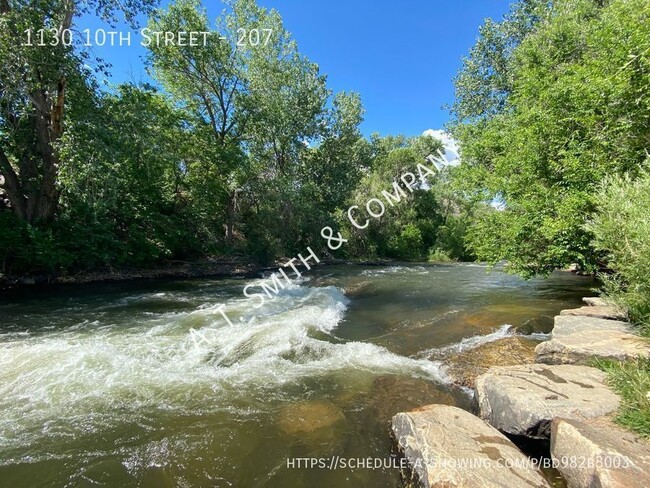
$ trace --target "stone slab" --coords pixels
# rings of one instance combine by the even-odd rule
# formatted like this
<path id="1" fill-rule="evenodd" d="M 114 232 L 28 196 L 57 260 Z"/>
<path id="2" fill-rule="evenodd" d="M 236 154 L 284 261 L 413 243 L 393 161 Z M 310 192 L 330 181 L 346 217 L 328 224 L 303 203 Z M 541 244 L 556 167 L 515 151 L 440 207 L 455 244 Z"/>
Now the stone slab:
<path id="1" fill-rule="evenodd" d="M 416 482 L 427 488 L 470 487 L 482 488 L 525 487 L 546 487 L 550 486 L 538 470 L 533 469 L 527 462 L 527 457 L 508 439 L 495 429 L 474 415 L 455 407 L 440 405 L 430 405 L 411 412 L 399 413 L 393 417 L 392 428 L 400 451 L 408 461 Z"/>
<path id="2" fill-rule="evenodd" d="M 596 487 L 607 488 L 650 487 L 650 446 L 630 433 L 618 428 L 565 419 L 553 419 L 551 431 L 551 454 L 555 463 L 567 484 L 568 488 Z"/>
<path id="3" fill-rule="evenodd" d="M 617 320 L 626 320 L 626 315 L 624 312 L 613 306 L 605 305 L 590 305 L 572 309 L 561 310 L 560 315 L 567 315 L 592 317 Z"/>
<path id="4" fill-rule="evenodd" d="M 476 396 L 479 406 L 480 416 L 496 428 L 507 433 L 538 438 L 548 438 L 550 434 L 550 424 L 552 419 L 558 417 L 577 419 L 599 417 L 615 411 L 618 407 L 620 401 L 619 396 L 610 390 L 605 384 L 605 374 L 599 370 L 588 366 L 534 364 L 528 365 L 497 367 L 491 369 L 476 380 Z"/>
<path id="5" fill-rule="evenodd" d="M 586 305 L 593 306 L 609 306 L 608 302 L 604 299 L 600 297 L 583 297 L 582 300 Z"/>
<path id="6" fill-rule="evenodd" d="M 628 333 L 633 333 L 632 326 L 626 322 L 592 317 L 564 315 L 560 315 L 554 317 L 554 326 L 551 336 L 555 338 L 581 332 L 590 332 L 599 330 L 614 331 Z"/>
<path id="7" fill-rule="evenodd" d="M 610 330 L 591 330 L 557 337 L 536 346 L 535 351 L 535 362 L 549 364 L 588 364 L 594 359 L 616 360 L 618 361 L 629 360 L 650 356 L 650 349 L 646 340 L 636 335 L 630 333 Z"/>

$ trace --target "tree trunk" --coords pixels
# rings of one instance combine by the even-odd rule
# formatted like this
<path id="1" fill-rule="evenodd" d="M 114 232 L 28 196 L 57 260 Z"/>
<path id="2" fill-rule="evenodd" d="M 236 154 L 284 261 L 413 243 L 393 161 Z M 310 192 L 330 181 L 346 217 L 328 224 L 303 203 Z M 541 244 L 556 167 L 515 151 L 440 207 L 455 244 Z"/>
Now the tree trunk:
<path id="1" fill-rule="evenodd" d="M 226 240 L 229 245 L 233 243 L 234 239 L 234 226 L 236 210 L 237 202 L 237 196 L 238 190 L 234 188 L 228 195 L 228 200 L 226 210 Z"/>
<path id="2" fill-rule="evenodd" d="M 38 80 L 39 87 L 23 95 L 31 104 L 32 110 L 28 116 L 31 127 L 31 141 L 22 141 L 17 144 L 19 154 L 9 154 L 5 148 L 0 147 L 0 174 L 2 178 L 2 187 L 8 198 L 12 209 L 19 218 L 31 223 L 38 221 L 51 221 L 56 213 L 60 197 L 57 182 L 59 163 L 59 157 L 55 148 L 64 130 L 64 112 L 66 89 L 66 81 L 64 76 L 47 79 L 40 70 L 38 65 L 31 66 L 34 81 Z M 69 28 L 74 14 L 74 1 L 67 0 L 64 4 L 59 32 Z M 11 102 L 7 101 L 6 108 L 16 131 L 21 120 L 20 111 L 12 112 Z M 0 0 L 0 14 L 10 14 L 12 9 L 6 0 Z M 25 63 L 30 64 L 27 57 Z"/>

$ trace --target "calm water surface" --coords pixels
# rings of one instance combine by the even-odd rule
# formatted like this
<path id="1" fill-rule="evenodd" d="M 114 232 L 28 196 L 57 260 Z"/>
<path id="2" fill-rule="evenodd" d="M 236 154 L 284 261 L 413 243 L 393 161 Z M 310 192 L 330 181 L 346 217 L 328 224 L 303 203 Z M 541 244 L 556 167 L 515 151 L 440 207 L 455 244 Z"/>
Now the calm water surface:
<path id="1" fill-rule="evenodd" d="M 451 354 L 509 334 L 539 335 L 550 331 L 553 317 L 560 309 L 576 306 L 594 285 L 590 279 L 563 273 L 527 282 L 474 264 L 389 266 L 385 267 L 326 267 L 314 270 L 257 310 L 242 294 L 242 286 L 255 280 L 219 279 L 118 284 L 73 287 L 0 296 L 0 487 L 396 487 L 399 473 L 393 469 L 331 470 L 288 468 L 287 457 L 390 457 L 389 422 L 395 412 L 434 402 L 470 408 L 469 394 L 450 385 L 440 361 Z M 216 309 L 224 302 L 234 326 L 228 325 Z"/>

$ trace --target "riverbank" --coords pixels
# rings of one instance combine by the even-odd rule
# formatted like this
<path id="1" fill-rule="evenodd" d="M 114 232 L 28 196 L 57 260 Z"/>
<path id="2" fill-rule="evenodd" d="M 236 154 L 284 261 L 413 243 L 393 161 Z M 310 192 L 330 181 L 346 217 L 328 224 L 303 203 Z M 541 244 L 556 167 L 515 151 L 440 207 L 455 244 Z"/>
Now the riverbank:
<path id="1" fill-rule="evenodd" d="M 616 373 L 624 369 L 625 361 L 647 362 L 650 355 L 650 344 L 635 333 L 620 311 L 598 299 L 586 298 L 587 306 L 563 311 L 556 317 L 550 340 L 539 343 L 535 349 L 535 363 L 510 366 L 493 366 L 475 379 L 473 394 L 476 401 L 476 416 L 456 409 L 434 405 L 399 414 L 393 418 L 392 429 L 398 452 L 407 458 L 410 468 L 403 475 L 409 486 L 439 487 L 452 485 L 475 486 L 501 486 L 497 482 L 485 484 L 485 480 L 509 480 L 515 487 L 523 478 L 532 486 L 566 486 L 576 488 L 596 485 L 604 487 L 650 486 L 650 471 L 647 461 L 650 456 L 650 443 L 641 437 L 648 434 L 629 421 L 631 397 L 638 396 L 639 388 L 623 388 L 621 380 L 591 366 L 618 361 L 619 366 L 611 369 Z M 517 447 L 524 438 L 548 443 L 547 456 L 522 460 L 522 454 Z M 556 468 L 563 478 L 556 480 L 540 478 L 541 468 Z M 463 436 L 458 435 L 458 421 L 449 420 L 452 416 L 473 427 Z M 637 435 L 613 424 L 612 419 L 633 430 Z M 644 416 L 640 408 L 635 414 L 637 418 Z M 635 372 L 640 368 L 627 367 Z"/>
<path id="2" fill-rule="evenodd" d="M 287 260 L 277 260 L 274 264 L 262 265 L 250 261 L 240 260 L 207 259 L 199 261 L 174 261 L 154 267 L 113 269 L 66 274 L 28 274 L 17 276 L 11 276 L 0 274 L 0 292 L 16 289 L 34 287 L 46 287 L 52 285 L 81 285 L 93 283 L 127 282 L 132 281 L 164 279 L 179 279 L 232 277 L 251 278 L 259 276 L 266 271 L 276 270 Z M 391 264 L 391 260 L 356 261 L 337 259 L 322 260 L 314 266 L 324 266 L 345 264 L 371 266 L 379 266 Z"/>

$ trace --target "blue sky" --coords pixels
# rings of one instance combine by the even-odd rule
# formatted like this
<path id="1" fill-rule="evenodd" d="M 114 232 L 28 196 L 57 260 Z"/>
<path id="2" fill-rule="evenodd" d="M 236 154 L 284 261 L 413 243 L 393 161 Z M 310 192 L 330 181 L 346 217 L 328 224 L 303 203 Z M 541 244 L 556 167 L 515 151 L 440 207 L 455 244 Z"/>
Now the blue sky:
<path id="1" fill-rule="evenodd" d="M 487 16 L 499 20 L 509 8 L 510 0 L 412 0 L 400 2 L 380 0 L 259 0 L 259 4 L 279 11 L 287 28 L 297 41 L 301 51 L 320 66 L 321 72 L 327 74 L 329 87 L 336 91 L 355 91 L 360 93 L 366 112 L 362 130 L 367 136 L 371 133 L 417 135 L 429 128 L 441 128 L 448 118 L 448 111 L 441 106 L 453 101 L 452 79 L 460 66 L 461 59 L 475 42 L 479 27 Z M 141 58 L 145 50 L 139 44 L 139 36 L 135 36 L 130 46 L 94 47 L 92 52 L 112 64 L 112 81 L 148 81 Z M 203 0 L 212 19 L 224 9 L 220 0 Z M 107 27 L 90 18 L 83 18 L 77 24 L 77 29 Z M 163 0 L 162 6 L 170 2 Z"/>

